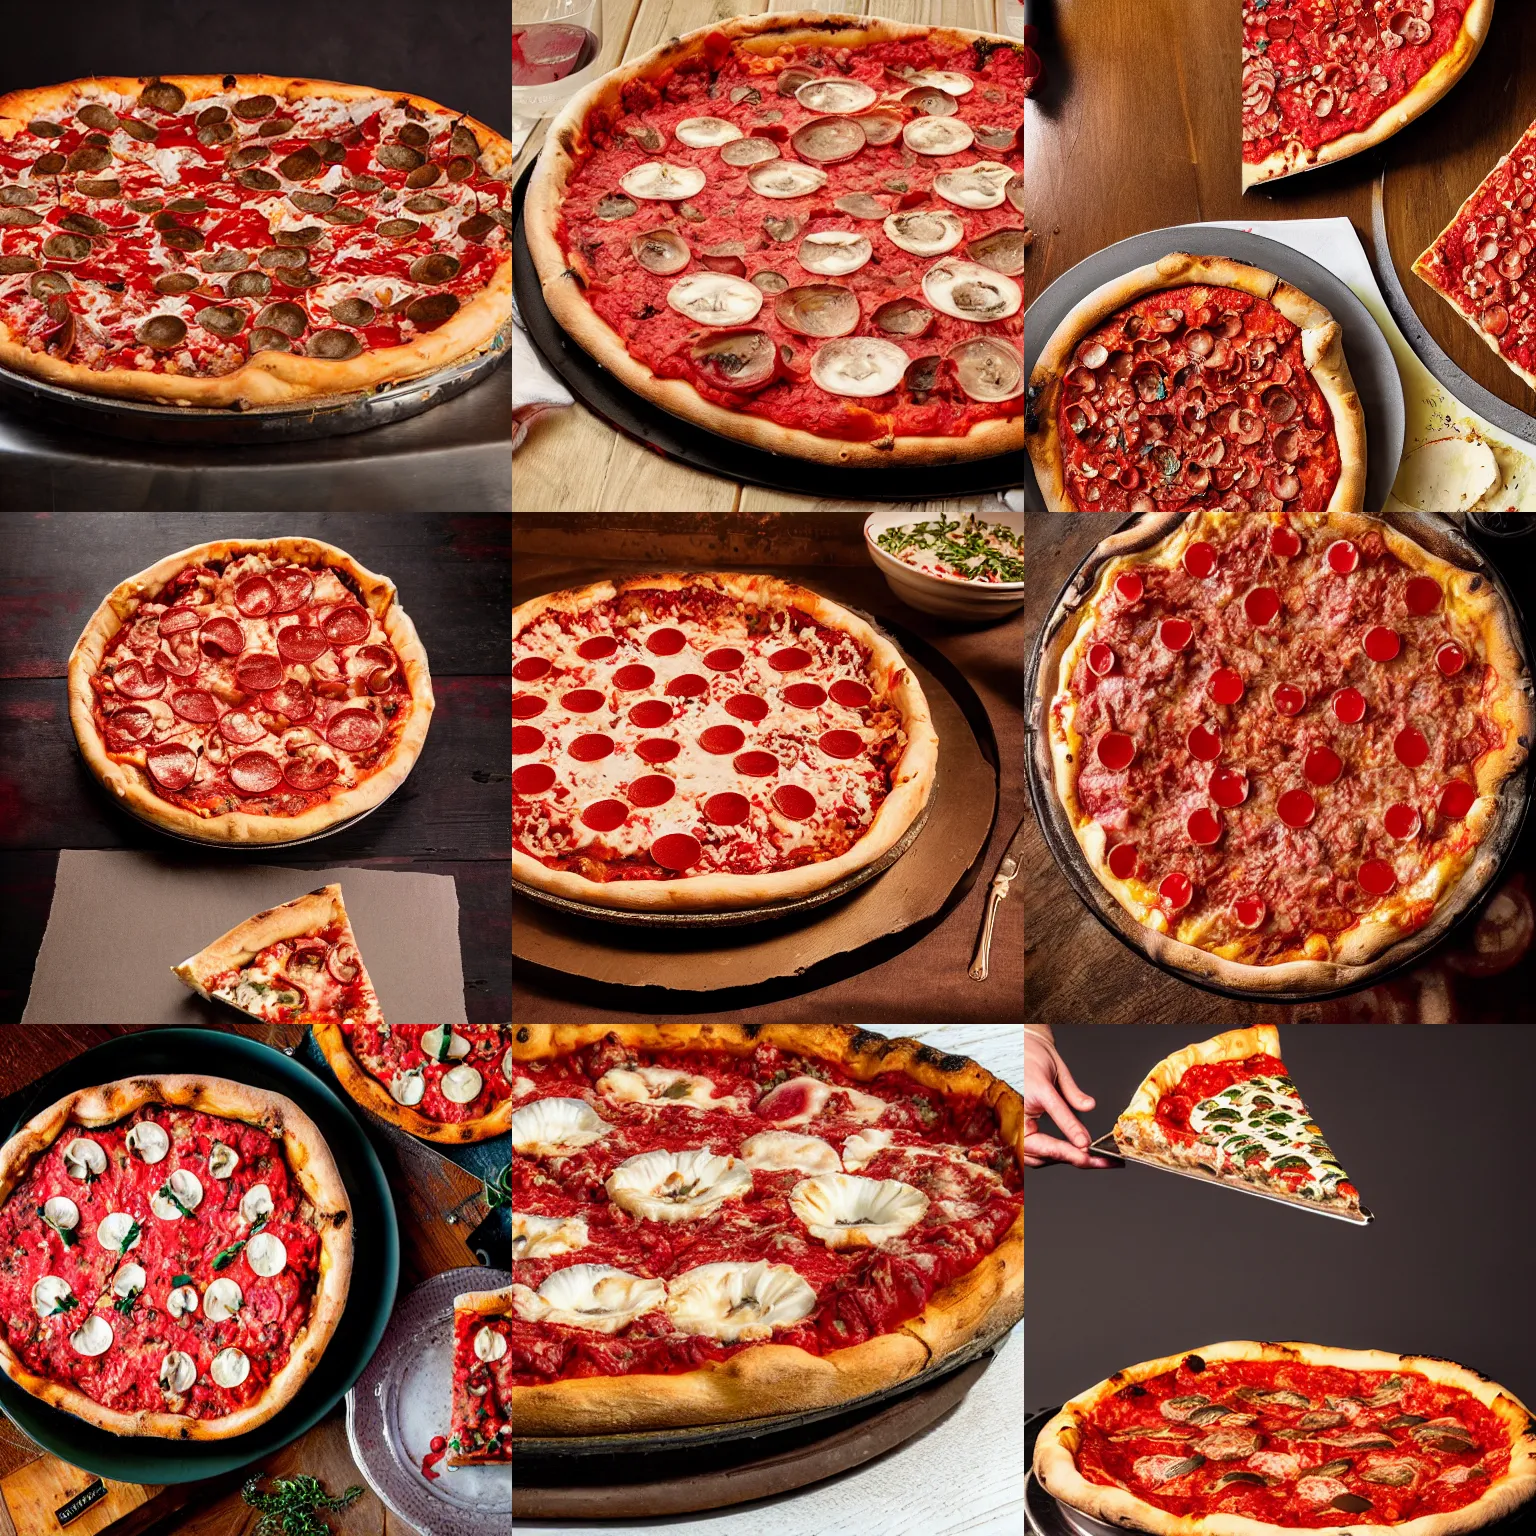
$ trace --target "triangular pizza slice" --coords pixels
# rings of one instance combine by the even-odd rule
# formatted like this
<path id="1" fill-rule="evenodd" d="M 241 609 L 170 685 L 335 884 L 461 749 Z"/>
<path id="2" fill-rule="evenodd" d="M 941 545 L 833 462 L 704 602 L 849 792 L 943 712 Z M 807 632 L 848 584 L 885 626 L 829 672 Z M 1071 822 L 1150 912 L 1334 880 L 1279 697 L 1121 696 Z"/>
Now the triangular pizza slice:
<path id="1" fill-rule="evenodd" d="M 373 987 L 360 955 L 338 884 L 331 884 L 285 904 L 255 914 L 173 969 L 185 984 L 207 998 L 226 1003 L 265 1023 L 384 1023 Z"/>
<path id="2" fill-rule="evenodd" d="M 1152 1069 L 1115 1125 L 1115 1142 L 1125 1152 L 1171 1167 L 1202 1169 L 1225 1181 L 1254 1185 L 1283 1198 L 1359 1214 L 1360 1197 L 1306 1107 L 1280 1056 L 1278 1031 L 1271 1024 L 1230 1031 L 1175 1052 Z"/>

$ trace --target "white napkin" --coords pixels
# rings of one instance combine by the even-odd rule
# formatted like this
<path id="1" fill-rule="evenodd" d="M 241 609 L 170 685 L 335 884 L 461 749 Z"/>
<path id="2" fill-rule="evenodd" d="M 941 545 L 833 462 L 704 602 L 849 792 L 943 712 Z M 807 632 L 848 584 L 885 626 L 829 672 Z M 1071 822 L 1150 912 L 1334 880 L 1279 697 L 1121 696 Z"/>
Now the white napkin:
<path id="1" fill-rule="evenodd" d="M 512 446 L 514 453 L 526 437 L 528 427 L 543 414 L 573 404 L 573 397 L 561 382 L 549 370 L 523 327 L 515 294 L 513 298 L 512 363 L 512 415 L 513 431 Z"/>

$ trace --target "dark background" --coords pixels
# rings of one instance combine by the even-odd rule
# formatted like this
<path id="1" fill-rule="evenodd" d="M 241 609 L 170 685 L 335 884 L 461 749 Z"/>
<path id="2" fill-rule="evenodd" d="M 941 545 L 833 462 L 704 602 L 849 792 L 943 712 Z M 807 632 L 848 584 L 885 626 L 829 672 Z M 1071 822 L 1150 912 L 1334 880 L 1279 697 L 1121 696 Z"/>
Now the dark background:
<path id="1" fill-rule="evenodd" d="M 510 132 L 510 12 L 501 0 L 368 0 L 259 0 L 249 4 L 224 0 L 138 0 L 71 0 L 67 10 L 44 4 L 6 4 L 4 42 L 0 50 L 0 93 L 96 75 L 265 73 L 302 78 L 317 78 L 416 94 L 475 117 L 507 136 Z"/>
<path id="2" fill-rule="evenodd" d="M 243 859 L 278 865 L 342 864 L 450 875 L 457 887 L 468 1022 L 506 1022 L 511 1016 L 510 933 L 510 516 L 310 513 L 229 515 L 100 513 L 0 514 L 0 1024 L 19 1021 L 51 903 L 58 849 L 142 848 L 185 861 L 192 879 L 199 867 Z M 423 752 L 403 786 L 383 805 L 352 827 L 318 842 L 246 853 L 200 850 L 161 835 L 119 810 L 82 763 L 69 719 L 65 678 L 69 653 L 89 617 L 115 585 L 167 554 L 219 537 L 315 536 L 393 581 L 428 653 L 436 704 Z"/>
<path id="3" fill-rule="evenodd" d="M 1310 1025 L 1281 1030 L 1283 1060 L 1376 1222 L 1357 1227 L 1165 1172 L 1128 1164 L 1100 1172 L 1051 1167 L 1026 1173 L 1031 1228 L 1026 1273 L 1033 1326 L 1026 1345 L 1026 1397 L 1030 1411 L 1058 1404 L 1126 1366 L 1228 1339 L 1287 1340 L 1445 1356 L 1488 1374 L 1528 1402 L 1536 1398 L 1536 1337 L 1530 1300 L 1536 1292 L 1536 1239 L 1532 1235 L 1530 1091 L 1536 1079 L 1536 1031 L 1514 1024 L 1443 1031 L 1422 1027 L 1357 1028 Z M 1080 1026 L 1056 1030 L 1057 1044 L 1079 1084 L 1099 1102 L 1083 1120 L 1095 1138 L 1108 1132 L 1146 1073 L 1163 1057 L 1204 1036 L 1198 1027 Z"/>

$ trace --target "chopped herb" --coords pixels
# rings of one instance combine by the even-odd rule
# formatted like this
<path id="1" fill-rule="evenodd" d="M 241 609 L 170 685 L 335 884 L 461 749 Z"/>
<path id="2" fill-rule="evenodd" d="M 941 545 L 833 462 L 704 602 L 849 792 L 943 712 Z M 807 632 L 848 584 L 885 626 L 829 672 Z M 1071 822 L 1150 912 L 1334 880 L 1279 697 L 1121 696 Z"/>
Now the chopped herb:
<path id="1" fill-rule="evenodd" d="M 987 522 L 971 515 L 957 520 L 941 514 L 938 519 L 888 528 L 876 537 L 878 547 L 916 569 L 979 583 L 1020 582 L 1025 580 L 1022 537 L 1006 525 Z"/>
<path id="2" fill-rule="evenodd" d="M 174 1205 L 181 1215 L 189 1219 L 195 1219 L 193 1211 L 186 1206 L 177 1196 L 168 1181 L 158 1191 L 160 1196 Z"/>
<path id="3" fill-rule="evenodd" d="M 172 1283 L 173 1288 L 193 1283 L 193 1277 L 187 1274 L 179 1274 L 173 1278 Z"/>
<path id="4" fill-rule="evenodd" d="M 78 1299 L 71 1293 L 63 1297 L 47 1315 L 52 1316 L 60 1315 L 74 1309 L 78 1304 Z"/>
<path id="5" fill-rule="evenodd" d="M 453 1037 L 452 1026 L 440 1026 L 440 1033 L 438 1046 L 434 1058 L 439 1063 L 449 1060 Z"/>
<path id="6" fill-rule="evenodd" d="M 127 1318 L 131 1313 L 140 1292 L 134 1291 L 125 1296 L 118 1299 L 113 1303 L 114 1308 Z"/>
<path id="7" fill-rule="evenodd" d="M 486 1196 L 488 1208 L 493 1210 L 505 1206 L 509 1206 L 511 1201 L 511 1167 L 509 1163 L 493 1174 L 486 1181 Z"/>
<path id="8" fill-rule="evenodd" d="M 125 1255 L 139 1238 L 142 1229 L 140 1223 L 135 1220 L 131 1225 L 124 1238 L 119 1248 L 120 1254 Z"/>
<path id="9" fill-rule="evenodd" d="M 247 1238 L 238 1241 L 220 1252 L 213 1261 L 213 1269 L 222 1270 L 234 1261 L 246 1245 L 249 1239 L 261 1231 L 267 1223 L 269 1213 L 262 1213 L 253 1224 L 252 1229 Z"/>
<path id="10" fill-rule="evenodd" d="M 242 1500 L 262 1513 L 250 1536 L 329 1536 L 331 1528 L 317 1516 L 316 1511 L 342 1509 L 354 1503 L 363 1493 L 361 1486 L 354 1486 L 338 1497 L 328 1497 L 318 1479 L 306 1475 L 288 1479 L 274 1479 L 269 1492 L 258 1491 L 261 1474 L 246 1481 L 242 1489 Z"/>

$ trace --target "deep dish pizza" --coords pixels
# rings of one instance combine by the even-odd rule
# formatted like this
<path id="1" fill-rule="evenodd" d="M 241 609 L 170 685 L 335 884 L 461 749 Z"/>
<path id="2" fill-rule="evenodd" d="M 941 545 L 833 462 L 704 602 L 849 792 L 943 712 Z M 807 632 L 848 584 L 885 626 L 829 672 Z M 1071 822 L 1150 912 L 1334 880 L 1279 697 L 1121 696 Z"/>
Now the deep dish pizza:
<path id="1" fill-rule="evenodd" d="M 1494 0 L 1263 0 L 1243 0 L 1243 187 L 1248 187 L 1355 155 L 1384 141 L 1439 101 L 1469 69 L 1489 31 Z"/>
<path id="2" fill-rule="evenodd" d="M 1022 100 L 1036 57 L 1023 43 L 977 32 L 811 12 L 731 18 L 683 36 L 616 70 L 576 97 L 553 126 L 527 198 L 526 231 L 547 304 L 563 328 L 625 385 L 674 414 L 766 450 L 851 467 L 955 463 L 1018 449 L 1022 391 Z"/>
<path id="3" fill-rule="evenodd" d="M 315 1040 L 342 1085 L 358 1103 L 409 1133 L 439 1142 L 463 1143 L 506 1135 L 511 1119 L 512 1050 L 510 1025 L 459 1025 L 387 1024 L 380 1017 L 323 1018 L 313 1021 Z"/>
<path id="4" fill-rule="evenodd" d="M 512 1417 L 517 1434 L 610 1432 L 738 1420 L 833 1405 L 900 1383 L 974 1340 L 1005 1331 L 1023 1316 L 1023 1103 L 1015 1091 L 968 1059 L 838 1025 L 653 1024 L 514 1027 Z"/>
<path id="5" fill-rule="evenodd" d="M 171 554 L 114 589 L 90 618 L 69 659 L 70 717 L 80 749 L 94 775 L 135 815 L 180 836 L 211 842 L 275 844 L 312 836 L 380 804 L 408 775 L 424 742 L 434 703 L 426 654 L 390 580 L 365 569 L 343 551 L 316 540 L 291 537 L 262 540 L 221 540 Z"/>
<path id="6" fill-rule="evenodd" d="M 1412 1536 L 1451 1536 L 1500 1520 L 1536 1495 L 1536 1426 L 1524 1404 L 1494 1381 L 1443 1358 L 1295 1343 L 1232 1341 L 1122 1369 L 1064 1406 L 1037 1439 L 1033 1469 L 1042 1486 L 1061 1501 L 1094 1518 L 1157 1536 L 1271 1536 L 1298 1530 L 1382 1529 Z"/>
<path id="7" fill-rule="evenodd" d="M 193 406 L 247 408 L 370 389 L 429 373 L 499 344 L 510 325 L 510 144 L 487 126 L 419 97 L 321 81 L 232 75 L 90 79 L 0 96 L 0 365 L 87 393 Z"/>
<path id="8" fill-rule="evenodd" d="M 1049 660 L 1053 693 L 1046 721 L 1057 797 L 1094 876 L 1142 926 L 1149 949 L 1175 964 L 1242 988 L 1338 986 L 1407 936 L 1476 900 L 1496 867 L 1485 846 L 1507 796 L 1516 793 L 1532 737 L 1531 683 L 1510 612 L 1487 576 L 1445 562 L 1387 523 L 1359 516 L 1205 512 L 1169 521 L 1163 537 L 1103 562 L 1090 592 L 1065 621 Z"/>
<path id="9" fill-rule="evenodd" d="M 1360 1196 L 1309 1112 L 1279 1054 L 1278 1032 L 1272 1024 L 1231 1031 L 1182 1049 L 1161 1061 L 1148 1075 L 1114 1126 L 1115 1143 L 1124 1151 L 1167 1166 L 1205 1171 L 1230 1182 L 1253 1185 L 1278 1198 L 1355 1216 L 1361 1213 Z"/>
<path id="10" fill-rule="evenodd" d="M 1030 377 L 1025 436 L 1047 510 L 1131 513 L 1190 507 L 1360 511 L 1365 493 L 1366 443 L 1364 415 L 1343 350 L 1341 329 L 1327 309 L 1272 273 L 1225 258 L 1172 254 L 1103 285 L 1083 299 L 1056 328 Z"/>
<path id="11" fill-rule="evenodd" d="M 288 1098 L 227 1080 L 188 1075 L 148 1075 L 75 1092 L 35 1115 L 0 1152 L 0 1370 L 40 1400 L 117 1434 L 212 1440 L 242 1434 L 277 1415 L 303 1386 L 329 1343 L 344 1310 L 352 1267 L 353 1233 L 350 1203 L 331 1154 L 315 1124 Z"/>
<path id="12" fill-rule="evenodd" d="M 450 1429 L 447 1446 L 449 1466 L 510 1463 L 512 1455 L 512 1290 L 510 1286 L 500 1290 L 468 1293 L 455 1297 Z"/>
<path id="13" fill-rule="evenodd" d="M 1432 245 L 1414 264 L 1414 271 L 1445 298 L 1489 348 L 1524 381 L 1536 389 L 1536 267 L 1531 258 L 1536 245 L 1536 133 L 1535 124 L 1509 153 L 1501 158 Z"/>
<path id="14" fill-rule="evenodd" d="M 769 576 L 704 573 L 638 577 L 536 598 L 513 613 L 513 874 L 529 886 L 600 906 L 666 909 L 744 908 L 814 892 L 868 866 L 890 850 L 925 809 L 937 766 L 937 740 L 921 685 L 899 650 L 863 619 L 814 592 Z"/>

